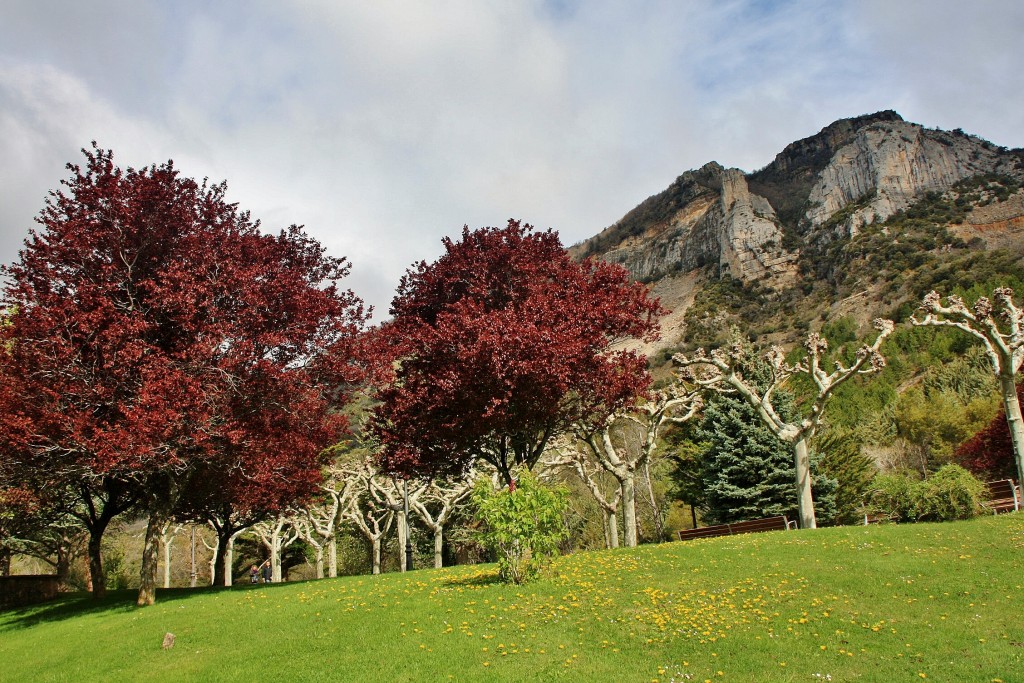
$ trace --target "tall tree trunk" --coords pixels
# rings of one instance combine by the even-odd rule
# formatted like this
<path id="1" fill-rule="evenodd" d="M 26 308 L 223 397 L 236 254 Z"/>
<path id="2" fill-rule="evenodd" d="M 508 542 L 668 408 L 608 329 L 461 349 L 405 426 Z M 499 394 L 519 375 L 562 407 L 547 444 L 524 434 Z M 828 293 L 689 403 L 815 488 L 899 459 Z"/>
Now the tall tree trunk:
<path id="1" fill-rule="evenodd" d="M 1001 373 L 999 380 L 1007 423 L 1011 439 L 1017 471 L 1018 483 L 1024 486 L 1024 422 L 1013 375 L 1007 376 Z"/>
<path id="2" fill-rule="evenodd" d="M 437 524 L 434 528 L 434 568 L 443 568 L 443 527 L 441 524 Z"/>
<path id="3" fill-rule="evenodd" d="M 816 529 L 816 522 L 812 492 L 809 452 L 806 439 L 801 437 L 793 443 L 800 525 L 801 529 Z"/>
<path id="4" fill-rule="evenodd" d="M 233 585 L 233 554 L 234 542 L 241 530 L 237 530 L 229 535 L 222 556 L 223 560 L 221 564 L 224 577 L 224 586 L 229 587 Z"/>
<path id="5" fill-rule="evenodd" d="M 162 542 L 163 552 L 163 587 L 166 589 L 171 587 L 171 538 Z"/>
<path id="6" fill-rule="evenodd" d="M 338 566 L 337 564 L 338 556 L 337 539 L 333 535 L 328 542 L 328 574 L 329 578 L 336 578 L 338 575 Z"/>
<path id="7" fill-rule="evenodd" d="M 405 552 L 407 531 L 406 516 L 403 510 L 399 509 L 396 514 L 397 518 L 397 523 L 398 549 L 400 561 L 400 571 L 404 572 L 408 570 L 406 566 L 406 556 Z"/>
<path id="8" fill-rule="evenodd" d="M 636 512 L 636 504 L 634 478 L 633 472 L 629 472 L 621 479 L 622 493 L 625 543 L 625 547 L 637 547 L 638 543 L 638 536 Z"/>
<path id="9" fill-rule="evenodd" d="M 605 510 L 606 524 L 606 530 L 609 548 L 619 548 L 619 533 L 617 512 Z"/>
<path id="10" fill-rule="evenodd" d="M 89 531 L 89 540 L 87 545 L 89 560 L 90 579 L 92 587 L 92 598 L 98 600 L 105 598 L 106 594 L 106 578 L 104 573 L 101 547 L 102 537 L 107 524 L 100 526 L 90 526 Z"/>
<path id="11" fill-rule="evenodd" d="M 282 582 L 283 575 L 282 570 L 282 555 L 283 545 L 279 537 L 275 537 L 271 555 L 272 579 L 273 583 L 278 583 Z"/>
<path id="12" fill-rule="evenodd" d="M 316 579 L 324 579 L 324 545 L 320 545 L 316 547 Z"/>
<path id="13" fill-rule="evenodd" d="M 160 539 L 160 531 L 169 517 L 169 509 L 162 504 L 153 506 L 147 526 L 144 544 L 140 574 L 140 586 L 137 601 L 137 606 L 148 606 L 155 603 Z"/>
<path id="14" fill-rule="evenodd" d="M 381 574 L 381 542 L 379 537 L 372 539 L 372 574 Z"/>

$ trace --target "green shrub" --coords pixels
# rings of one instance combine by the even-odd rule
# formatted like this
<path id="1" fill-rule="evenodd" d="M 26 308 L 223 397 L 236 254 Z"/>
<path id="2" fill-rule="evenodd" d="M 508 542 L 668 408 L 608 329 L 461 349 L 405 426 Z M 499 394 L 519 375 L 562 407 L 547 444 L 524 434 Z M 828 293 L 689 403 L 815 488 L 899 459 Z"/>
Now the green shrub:
<path id="1" fill-rule="evenodd" d="M 974 517 L 982 510 L 985 485 L 959 465 L 947 464 L 926 480 L 916 481 L 904 475 L 882 475 L 875 477 L 869 490 L 868 507 L 872 513 L 886 515 L 899 522 L 963 520 Z"/>
<path id="2" fill-rule="evenodd" d="M 524 469 L 516 473 L 515 487 L 495 490 L 489 480 L 481 480 L 474 489 L 473 500 L 484 527 L 480 534 L 482 544 L 497 555 L 500 576 L 505 582 L 522 584 L 536 577 L 548 561 L 558 553 L 558 545 L 566 533 L 563 519 L 568 503 L 567 492 L 561 488 L 549 488 L 542 486 L 530 472 Z"/>
<path id="3" fill-rule="evenodd" d="M 985 493 L 985 486 L 965 469 L 955 464 L 948 464 L 939 469 L 934 475 L 919 484 L 920 490 L 917 503 L 919 521 L 944 521 L 970 519 L 978 514 L 982 508 L 982 503 Z"/>
<path id="4" fill-rule="evenodd" d="M 868 492 L 867 505 L 870 512 L 887 516 L 895 521 L 906 522 L 917 522 L 916 489 L 917 482 L 904 475 L 893 475 L 879 475 L 874 478 Z"/>

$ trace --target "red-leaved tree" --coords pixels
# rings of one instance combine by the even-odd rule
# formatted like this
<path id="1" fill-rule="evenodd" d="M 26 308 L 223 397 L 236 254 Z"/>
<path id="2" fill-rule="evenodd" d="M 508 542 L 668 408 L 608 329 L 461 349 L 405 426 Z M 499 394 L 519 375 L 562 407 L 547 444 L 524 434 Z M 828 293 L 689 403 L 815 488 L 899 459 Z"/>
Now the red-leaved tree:
<path id="1" fill-rule="evenodd" d="M 958 463 L 976 475 L 989 479 L 1013 478 L 1017 475 L 1017 471 L 1013 445 L 1004 409 L 1000 409 L 999 413 L 987 426 L 957 448 L 954 456 Z M 1016 387 L 1018 401 L 1024 403 L 1024 382 Z"/>
<path id="2" fill-rule="evenodd" d="M 630 282 L 624 268 L 596 260 L 573 262 L 553 231 L 535 232 L 532 227 L 511 219 L 505 228 L 464 229 L 461 241 L 444 240 L 445 254 L 432 264 L 421 263 L 404 275 L 391 308 L 393 320 L 385 330 L 397 360 L 394 381 L 378 393 L 379 403 L 372 420 L 372 430 L 381 443 L 380 461 L 385 470 L 409 476 L 461 476 L 477 459 L 491 463 L 508 483 L 515 465 L 533 466 L 552 437 L 586 420 L 595 424 L 646 390 L 650 381 L 642 353 L 612 348 L 619 340 L 657 338 L 657 319 L 662 310 L 643 284 Z"/>
<path id="3" fill-rule="evenodd" d="M 339 437 L 346 423 L 331 407 L 346 396 L 343 387 L 358 378 L 357 339 L 366 318 L 360 299 L 337 285 L 349 273 L 346 259 L 327 256 L 321 246 L 295 225 L 276 235 L 261 234 L 258 223 L 225 199 L 226 184 L 199 183 L 179 175 L 172 162 L 135 170 L 116 167 L 112 153 L 93 144 L 84 167 L 69 164 L 63 190 L 52 192 L 17 262 L 3 271 L 10 281 L 3 291 L 11 322 L 1 333 L 9 351 L 6 363 L 15 376 L 11 409 L 32 425 L 16 448 L 24 468 L 59 475 L 81 493 L 81 506 L 104 523 L 133 502 L 149 517 L 138 604 L 154 601 L 159 532 L 197 476 L 223 473 L 263 482 L 295 498 L 313 491 L 320 475 L 321 450 Z M 99 555 L 91 562 L 94 586 L 103 582 Z"/>

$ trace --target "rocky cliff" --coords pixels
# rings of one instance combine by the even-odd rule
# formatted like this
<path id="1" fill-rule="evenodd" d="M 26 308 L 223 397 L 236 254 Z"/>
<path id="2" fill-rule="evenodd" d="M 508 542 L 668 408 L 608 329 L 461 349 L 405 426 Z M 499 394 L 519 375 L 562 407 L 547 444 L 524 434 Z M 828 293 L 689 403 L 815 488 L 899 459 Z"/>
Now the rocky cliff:
<path id="1" fill-rule="evenodd" d="M 805 244 L 851 236 L 867 223 L 883 220 L 910 206 L 929 193 L 946 191 L 960 181 L 983 174 L 998 174 L 1024 178 L 1024 152 L 1007 150 L 964 132 L 933 130 L 905 121 L 894 111 L 885 111 L 835 122 L 813 136 L 788 145 L 766 168 L 750 174 L 711 162 L 698 170 L 686 172 L 664 191 L 647 199 L 616 223 L 593 238 L 572 248 L 576 256 L 596 255 L 625 266 L 637 280 L 652 281 L 713 263 L 719 274 L 777 289 L 795 283 L 800 252 Z"/>

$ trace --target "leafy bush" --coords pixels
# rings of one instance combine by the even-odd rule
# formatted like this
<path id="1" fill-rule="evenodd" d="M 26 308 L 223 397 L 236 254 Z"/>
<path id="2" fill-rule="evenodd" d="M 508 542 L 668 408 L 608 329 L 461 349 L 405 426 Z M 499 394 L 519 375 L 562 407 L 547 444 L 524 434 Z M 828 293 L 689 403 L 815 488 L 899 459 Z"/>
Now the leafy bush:
<path id="1" fill-rule="evenodd" d="M 949 464 L 939 469 L 934 475 L 923 481 L 916 481 L 904 475 L 882 475 L 875 477 L 869 490 L 868 505 L 870 511 L 876 514 L 884 514 L 899 522 L 963 520 L 976 516 L 982 509 L 985 490 L 984 484 L 959 465 Z"/>
<path id="2" fill-rule="evenodd" d="M 968 519 L 977 515 L 981 511 L 986 487 L 965 469 L 955 464 L 950 464 L 941 468 L 932 476 L 919 484 L 921 490 L 918 497 L 918 521 L 944 521 Z"/>
<path id="3" fill-rule="evenodd" d="M 548 561 L 558 553 L 558 544 L 566 533 L 563 518 L 568 505 L 567 492 L 560 488 L 543 487 L 527 469 L 517 472 L 515 486 L 494 490 L 489 480 L 481 480 L 474 490 L 472 498 L 484 527 L 480 535 L 481 543 L 497 554 L 500 576 L 506 583 L 522 584 L 536 577 Z"/>
<path id="4" fill-rule="evenodd" d="M 879 475 L 874 478 L 868 492 L 867 506 L 870 512 L 887 516 L 895 521 L 908 522 L 917 522 L 916 489 L 917 482 L 904 475 L 894 474 L 892 475 Z"/>
<path id="5" fill-rule="evenodd" d="M 126 560 L 124 549 L 116 546 L 104 545 L 103 550 L 103 566 L 107 590 L 123 590 L 132 587 L 132 569 Z"/>

